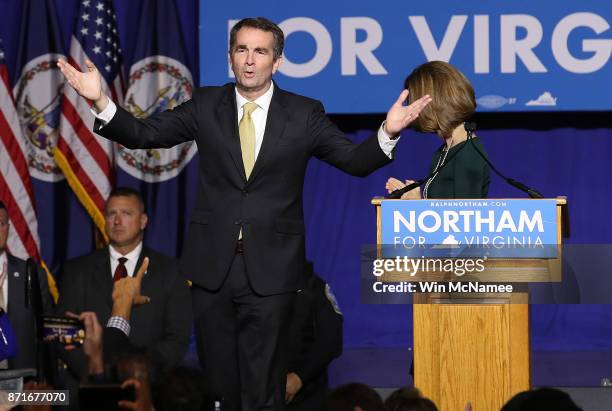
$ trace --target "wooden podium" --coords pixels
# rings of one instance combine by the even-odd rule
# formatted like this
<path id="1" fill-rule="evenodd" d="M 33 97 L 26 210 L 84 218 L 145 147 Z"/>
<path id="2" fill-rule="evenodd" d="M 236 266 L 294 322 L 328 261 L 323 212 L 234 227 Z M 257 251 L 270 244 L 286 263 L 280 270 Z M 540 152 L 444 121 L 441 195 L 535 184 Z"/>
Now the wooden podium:
<path id="1" fill-rule="evenodd" d="M 414 294 L 413 299 L 414 355 L 414 383 L 423 395 L 433 400 L 441 411 L 463 411 L 467 403 L 471 403 L 473 411 L 488 411 L 499 410 L 515 393 L 530 389 L 530 355 L 528 293 L 461 295 L 441 294 Z M 478 281 L 522 281 L 560 281 L 562 228 L 567 226 L 566 198 L 558 198 L 557 202 L 558 258 L 550 260 L 532 259 L 510 259 L 489 261 L 484 272 L 479 275 Z M 377 245 L 382 243 L 381 218 L 381 198 L 374 198 L 371 203 L 376 206 L 377 220 Z M 448 280 L 448 274 L 435 274 L 427 274 L 435 280 Z M 382 281 L 401 281 L 406 279 L 392 274 Z M 531 272 L 532 276 L 526 274 L 521 278 L 521 272 Z"/>

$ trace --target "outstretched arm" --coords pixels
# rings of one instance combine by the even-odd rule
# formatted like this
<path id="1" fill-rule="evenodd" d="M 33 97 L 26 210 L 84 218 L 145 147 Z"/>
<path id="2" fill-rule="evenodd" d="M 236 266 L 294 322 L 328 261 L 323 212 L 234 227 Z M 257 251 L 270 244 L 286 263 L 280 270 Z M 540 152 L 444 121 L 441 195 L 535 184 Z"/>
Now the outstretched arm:
<path id="1" fill-rule="evenodd" d="M 174 109 L 140 120 L 135 118 L 129 112 L 112 102 L 102 89 L 102 79 L 98 70 L 90 60 L 85 61 L 87 70 L 83 73 L 64 60 L 60 59 L 57 64 L 70 86 L 75 90 L 77 94 L 91 101 L 97 118 L 94 124 L 94 132 L 131 149 L 140 148 L 168 148 L 186 141 L 193 140 L 196 134 L 197 122 L 193 100 L 187 101 Z"/>
<path id="2" fill-rule="evenodd" d="M 314 148 L 314 156 L 352 175 L 361 176 L 366 176 L 378 168 L 384 166 L 393 158 L 392 152 L 398 140 L 399 132 L 415 120 L 423 109 L 432 99 L 427 95 L 407 106 L 403 105 L 408 95 L 408 91 L 404 90 L 389 110 L 386 120 L 380 128 L 377 134 L 359 144 L 355 144 L 344 135 L 326 116 L 322 105 L 317 102 L 309 116 L 308 124 L 309 132 L 315 139 Z"/>

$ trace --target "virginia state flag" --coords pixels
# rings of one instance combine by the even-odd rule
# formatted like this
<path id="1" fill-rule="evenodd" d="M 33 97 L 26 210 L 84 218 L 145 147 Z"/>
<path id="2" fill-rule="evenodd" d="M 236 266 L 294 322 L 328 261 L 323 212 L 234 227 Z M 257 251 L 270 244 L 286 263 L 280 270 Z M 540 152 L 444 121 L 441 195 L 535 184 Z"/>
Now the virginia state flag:
<path id="1" fill-rule="evenodd" d="M 187 47 L 183 37 L 183 26 L 174 0 L 149 0 L 141 11 L 140 19 L 132 35 L 138 39 L 129 72 L 128 85 L 123 106 L 135 116 L 141 118 L 149 117 L 159 112 L 170 109 L 191 98 L 193 89 L 192 68 L 189 62 L 195 63 L 197 58 L 195 47 Z M 145 244 L 171 255 L 180 255 L 185 232 L 189 223 L 189 212 L 195 201 L 195 188 L 199 177 L 195 142 L 187 142 L 169 149 L 130 150 L 119 146 L 116 158 L 117 166 L 117 184 L 130 186 L 139 189 L 143 195 L 149 219 L 145 235 Z"/>
<path id="2" fill-rule="evenodd" d="M 58 57 L 64 58 L 60 33 L 53 1 L 49 0 L 35 1 L 23 0 L 21 32 L 18 56 L 18 64 L 20 76 L 13 90 L 17 109 L 27 148 L 27 160 L 32 177 L 49 182 L 59 181 L 65 178 L 53 159 L 53 152 L 57 142 L 63 83 L 63 76 L 57 66 Z"/>
<path id="3" fill-rule="evenodd" d="M 193 86 L 192 74 L 187 65 L 187 53 L 180 29 L 181 25 L 174 0 L 152 0 L 147 2 L 142 14 L 136 36 L 139 40 L 135 53 L 134 62 L 129 71 L 128 87 L 123 106 L 136 117 L 143 118 L 170 109 L 191 98 Z M 196 151 L 196 143 L 188 142 L 168 149 L 130 150 L 120 146 L 117 158 L 117 164 L 130 175 L 147 182 L 158 182 L 167 180 L 177 176 L 194 155 Z"/>
<path id="4" fill-rule="evenodd" d="M 94 222 L 105 241 L 108 241 L 105 230 L 104 209 L 106 200 L 115 182 L 115 147 L 112 142 L 97 135 L 92 131 L 94 121 L 89 102 L 78 95 L 74 88 L 67 85 L 62 103 L 58 143 L 53 157 L 66 177 L 71 188 Z M 68 62 L 80 71 L 85 71 L 85 62 L 88 58 L 99 69 L 102 92 L 111 97 L 116 103 L 121 103 L 124 89 L 122 70 L 122 54 L 113 4 L 111 0 L 81 0 L 70 44 L 70 57 Z"/>
<path id="5" fill-rule="evenodd" d="M 67 201 L 62 189 L 63 174 L 56 165 L 53 154 L 57 141 L 64 78 L 57 66 L 57 60 L 65 57 L 55 8 L 53 0 L 24 0 L 19 3 L 21 7 L 21 19 L 17 61 L 18 80 L 12 88 L 21 130 L 22 143 L 33 189 L 40 240 L 40 254 L 54 272 L 57 263 L 65 251 L 65 242 L 55 242 L 56 233 L 64 233 L 71 220 L 69 215 L 65 220 L 58 218 Z M 53 279 L 48 277 L 50 288 L 55 299 L 57 295 Z M 30 256 L 36 256 L 29 251 Z"/>

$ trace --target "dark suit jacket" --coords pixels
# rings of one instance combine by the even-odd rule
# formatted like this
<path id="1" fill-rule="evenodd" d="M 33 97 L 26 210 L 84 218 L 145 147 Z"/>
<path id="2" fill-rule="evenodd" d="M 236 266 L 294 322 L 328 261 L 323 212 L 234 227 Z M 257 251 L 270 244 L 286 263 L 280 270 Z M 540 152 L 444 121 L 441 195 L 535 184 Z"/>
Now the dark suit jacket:
<path id="1" fill-rule="evenodd" d="M 232 262 L 239 231 L 242 227 L 246 269 L 252 286 L 257 293 L 267 295 L 298 290 L 303 284 L 303 268 L 305 260 L 302 197 L 304 176 L 308 160 L 314 156 L 350 174 L 364 176 L 391 161 L 380 148 L 376 134 L 360 144 L 354 144 L 328 119 L 320 102 L 285 91 L 275 86 L 267 118 L 263 142 L 250 177 L 246 179 L 240 148 L 234 83 L 219 87 L 207 87 L 196 89 L 191 100 L 174 109 L 139 121 L 121 108 L 107 125 L 101 127 L 99 120 L 94 126 L 94 131 L 129 148 L 170 147 L 189 140 L 196 140 L 200 158 L 200 187 L 183 255 L 183 269 L 195 284 L 216 291 L 221 285 Z"/>
<path id="2" fill-rule="evenodd" d="M 135 347 L 123 331 L 114 327 L 106 327 L 103 331 L 103 350 L 105 362 L 109 362 L 114 363 L 114 359 L 120 357 L 121 355 L 134 349 Z"/>
<path id="3" fill-rule="evenodd" d="M 143 246 L 137 267 L 141 264 L 144 257 L 148 256 L 150 261 L 148 270 L 143 279 L 141 293 L 150 297 L 150 303 L 133 308 L 130 320 L 131 329 L 130 340 L 134 346 L 147 348 L 154 352 L 161 362 L 168 365 L 175 365 L 181 362 L 188 347 L 192 324 L 192 316 L 190 294 L 186 281 L 179 275 L 176 260 Z M 110 263 L 109 249 L 107 247 L 85 256 L 66 262 L 61 275 L 60 297 L 57 308 L 58 315 L 63 315 L 67 311 L 78 313 L 85 311 L 94 311 L 103 327 L 110 317 L 112 308 L 112 290 L 113 284 Z"/>
<path id="4" fill-rule="evenodd" d="M 13 329 L 15 333 L 18 346 L 18 353 L 16 357 L 8 360 L 9 369 L 28 368 L 36 368 L 36 348 L 37 344 L 36 331 L 36 314 L 31 302 L 27 309 L 25 305 L 26 265 L 26 261 L 22 260 L 7 253 L 8 285 L 8 300 L 7 313 Z M 37 270 L 41 293 L 42 307 L 42 315 L 50 315 L 53 309 L 53 305 L 49 291 L 46 275 L 41 269 Z"/>
<path id="5" fill-rule="evenodd" d="M 322 410 L 328 387 L 328 378 L 327 369 L 332 360 L 341 355 L 343 346 L 343 317 L 332 294 L 325 281 L 314 273 L 311 262 L 305 266 L 306 278 L 306 286 L 297 294 L 289 331 L 289 361 L 288 372 L 294 372 L 301 378 L 303 386 L 286 409 L 291 410 Z"/>

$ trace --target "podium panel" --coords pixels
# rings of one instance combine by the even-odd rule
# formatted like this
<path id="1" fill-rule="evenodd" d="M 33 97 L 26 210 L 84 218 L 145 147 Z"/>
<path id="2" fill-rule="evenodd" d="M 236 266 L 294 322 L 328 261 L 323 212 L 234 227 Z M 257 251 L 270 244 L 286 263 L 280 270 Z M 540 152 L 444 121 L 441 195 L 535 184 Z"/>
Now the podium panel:
<path id="1" fill-rule="evenodd" d="M 474 411 L 498 410 L 512 397 L 519 392 L 530 389 L 530 358 L 528 293 L 522 292 L 501 294 L 441 292 L 439 293 L 413 293 L 414 359 L 414 385 L 427 397 L 433 400 L 441 411 L 464 410 L 467 403 L 471 403 Z M 382 274 L 381 281 L 453 281 L 513 282 L 519 291 L 525 291 L 528 281 L 561 281 L 561 241 L 567 226 L 566 198 L 552 199 L 553 208 L 543 219 L 543 224 L 553 228 L 553 232 L 544 230 L 547 240 L 542 243 L 553 247 L 543 248 L 547 255 L 524 258 L 525 256 L 493 258 L 487 260 L 482 271 L 466 278 L 455 278 L 447 272 L 428 271 L 409 274 L 391 271 Z M 373 199 L 372 204 L 376 206 L 378 259 L 389 259 L 384 252 L 385 238 L 390 238 L 382 226 L 398 231 L 397 215 L 395 225 L 383 220 L 382 199 Z M 435 221 L 435 215 L 420 203 L 415 209 L 412 220 L 405 219 L 405 227 L 414 231 L 419 212 L 424 212 Z M 439 225 L 441 233 L 433 233 L 440 238 L 465 234 L 455 228 L 450 231 L 451 224 Z M 526 205 L 538 216 L 539 200 L 526 200 L 535 202 Z M 505 204 L 516 200 L 505 200 L 499 214 L 503 218 Z M 428 240 L 422 244 L 441 244 L 441 240 L 435 241 Z M 497 227 L 515 227 L 509 223 Z M 477 203 L 488 200 L 468 200 Z M 548 208 L 552 200 L 547 200 Z"/>
<path id="2" fill-rule="evenodd" d="M 475 410 L 498 410 L 510 398 L 518 392 L 529 389 L 530 385 L 529 352 L 529 329 L 528 306 L 524 304 L 493 303 L 489 304 L 432 304 L 414 304 L 414 374 L 415 386 L 436 403 L 440 410 L 463 410 L 469 401 Z"/>

